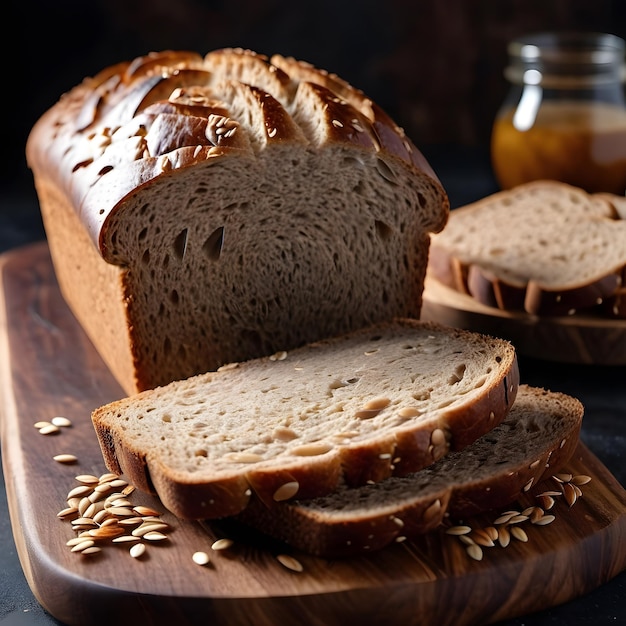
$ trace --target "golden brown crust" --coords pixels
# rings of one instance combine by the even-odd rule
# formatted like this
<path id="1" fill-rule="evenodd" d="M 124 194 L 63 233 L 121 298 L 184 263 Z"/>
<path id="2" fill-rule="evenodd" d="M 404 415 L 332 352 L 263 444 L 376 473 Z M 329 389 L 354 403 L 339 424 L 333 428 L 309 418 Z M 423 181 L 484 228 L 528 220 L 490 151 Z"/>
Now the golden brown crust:
<path id="1" fill-rule="evenodd" d="M 215 146 L 202 130 L 207 107 L 169 106 L 172 123 L 163 124 L 163 108 L 192 92 L 192 97 L 200 97 L 200 92 L 218 108 L 223 89 L 219 87 L 220 80 L 242 81 L 261 76 L 265 87 L 246 85 L 262 111 L 269 142 L 302 142 L 301 133 L 285 108 L 288 103 L 279 99 L 293 97 L 299 81 L 309 81 L 309 92 L 314 93 L 326 111 L 326 123 L 330 140 L 371 148 L 373 141 L 380 153 L 398 158 L 438 182 L 436 176 L 423 156 L 388 116 L 360 92 L 338 78 L 307 64 L 275 56 L 271 62 L 263 55 L 240 49 L 225 49 L 207 54 L 204 58 L 194 52 L 172 51 L 153 53 L 108 68 L 74 88 L 36 123 L 27 145 L 27 159 L 33 171 L 58 181 L 63 192 L 67 194 L 94 242 L 106 259 L 106 223 L 127 195 L 160 176 L 177 169 L 201 163 L 206 157 L 206 149 Z M 129 138 L 134 139 L 130 156 L 128 140 L 119 150 L 112 149 L 111 135 L 129 125 Z M 211 156 L 224 156 L 237 149 L 230 136 L 219 135 L 219 151 Z M 158 141 L 150 143 L 142 134 L 159 120 Z M 183 142 L 175 127 L 184 127 L 187 135 Z M 436 229 L 443 227 L 447 213 L 443 211 Z M 176 152 L 182 148 L 191 148 L 182 159 Z M 270 93 L 267 89 L 275 89 L 281 93 Z"/>

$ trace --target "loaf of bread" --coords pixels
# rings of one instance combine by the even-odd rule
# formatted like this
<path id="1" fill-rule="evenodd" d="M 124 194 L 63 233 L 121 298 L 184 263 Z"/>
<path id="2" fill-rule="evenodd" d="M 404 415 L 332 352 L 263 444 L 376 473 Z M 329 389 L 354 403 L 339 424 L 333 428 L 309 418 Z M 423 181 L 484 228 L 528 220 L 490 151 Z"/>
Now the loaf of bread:
<path id="1" fill-rule="evenodd" d="M 431 167 L 402 130 L 371 100 L 337 76 L 290 58 L 264 56 L 236 48 L 201 54 L 179 51 L 154 53 L 106 69 L 72 89 L 36 123 L 27 141 L 27 161 L 32 170 L 55 270 L 65 300 L 128 395 L 211 370 L 229 362 L 247 360 L 396 317 L 419 318 L 430 234 L 442 229 L 450 212 L 447 196 Z"/>
<path id="2" fill-rule="evenodd" d="M 508 341 L 425 322 L 398 319 L 318 342 L 294 350 L 236 364 L 125 398 L 94 410 L 92 419 L 107 467 L 113 472 L 124 475 L 138 488 L 157 493 L 165 507 L 182 519 L 211 519 L 234 515 L 245 509 L 253 495 L 267 504 L 294 498 L 309 498 L 327 494 L 343 483 L 356 486 L 415 471 L 432 464 L 452 450 L 461 450 L 503 421 L 515 399 L 520 379 L 515 351 Z"/>
<path id="3" fill-rule="evenodd" d="M 451 212 L 450 218 L 444 230 L 432 236 L 428 273 L 436 280 L 463 293 L 467 293 L 485 305 L 511 311 L 522 311 L 535 315 L 572 315 L 578 312 L 613 317 L 626 317 L 626 212 L 623 198 L 609 194 L 588 194 L 582 190 L 556 181 L 537 181 L 503 191 Z"/>
<path id="4" fill-rule="evenodd" d="M 436 529 L 445 519 L 466 520 L 468 516 L 509 505 L 523 493 L 559 471 L 572 456 L 577 445 L 584 411 L 580 401 L 563 394 L 521 385 L 513 407 L 503 422 L 462 451 L 452 452 L 427 468 L 403 477 L 391 477 L 375 485 L 367 485 L 357 488 L 340 487 L 333 494 L 319 498 L 275 504 L 270 507 L 256 499 L 238 516 L 238 520 L 303 551 L 327 558 L 351 556 L 372 552 L 388 545 Z"/>

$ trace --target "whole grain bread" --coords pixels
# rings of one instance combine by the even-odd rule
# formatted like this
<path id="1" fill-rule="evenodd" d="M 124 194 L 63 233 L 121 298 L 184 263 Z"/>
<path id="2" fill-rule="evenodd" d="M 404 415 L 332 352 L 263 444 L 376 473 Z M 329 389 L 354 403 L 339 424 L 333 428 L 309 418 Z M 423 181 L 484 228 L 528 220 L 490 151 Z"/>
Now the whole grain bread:
<path id="1" fill-rule="evenodd" d="M 65 299 L 122 387 L 129 394 L 217 368 L 225 363 L 262 356 L 395 317 L 419 318 L 430 233 L 442 229 L 450 212 L 447 196 L 428 162 L 400 128 L 368 97 L 339 77 L 305 63 L 280 56 L 267 57 L 242 49 L 223 49 L 202 56 L 192 51 L 157 52 L 109 67 L 69 91 L 35 125 L 27 142 L 27 159 L 33 173 L 56 274 Z"/>
<path id="2" fill-rule="evenodd" d="M 432 235 L 428 273 L 436 280 L 459 291 L 469 294 L 484 304 L 502 309 L 540 315 L 570 315 L 580 312 L 612 317 L 626 317 L 622 302 L 626 276 L 626 215 L 623 198 L 604 193 L 589 194 L 582 190 L 556 181 L 537 181 L 500 192 L 453 211 L 444 231 Z"/>
<path id="3" fill-rule="evenodd" d="M 389 545 L 434 530 L 447 519 L 466 520 L 469 516 L 496 508 L 507 507 L 523 493 L 559 471 L 572 456 L 577 445 L 584 411 L 581 403 L 576 399 L 561 393 L 520 385 L 518 395 L 510 412 L 502 423 L 461 451 L 450 453 L 429 467 L 403 477 L 392 477 L 376 484 L 353 488 L 342 486 L 332 494 L 319 498 L 267 505 L 255 499 L 238 517 L 238 521 L 288 543 L 293 547 L 318 556 L 333 558 L 369 553 Z"/>
<path id="4" fill-rule="evenodd" d="M 166 508 L 181 518 L 209 519 L 235 515 L 245 508 L 253 496 L 266 503 L 328 494 L 342 483 L 355 486 L 413 472 L 445 456 L 449 451 L 462 449 L 503 421 L 515 399 L 519 382 L 517 358 L 513 347 L 506 341 L 471 332 L 418 321 L 397 319 L 285 352 L 237 364 L 126 398 L 94 410 L 92 418 L 107 468 L 126 477 L 140 489 L 156 492 Z"/>

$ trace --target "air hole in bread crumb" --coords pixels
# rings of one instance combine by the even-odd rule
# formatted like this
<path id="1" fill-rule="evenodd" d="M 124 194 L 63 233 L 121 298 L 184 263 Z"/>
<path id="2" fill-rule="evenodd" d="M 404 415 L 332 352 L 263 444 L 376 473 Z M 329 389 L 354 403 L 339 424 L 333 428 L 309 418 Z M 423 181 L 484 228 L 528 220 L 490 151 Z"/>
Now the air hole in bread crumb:
<path id="1" fill-rule="evenodd" d="M 202 247 L 203 252 L 209 260 L 216 261 L 220 258 L 223 246 L 224 238 L 224 227 L 223 226 L 214 230 L 205 241 Z"/>
<path id="2" fill-rule="evenodd" d="M 178 259 L 183 260 L 185 256 L 187 247 L 188 235 L 188 229 L 183 229 L 176 238 L 174 242 L 174 253 Z"/>
<path id="3" fill-rule="evenodd" d="M 195 455 L 197 457 L 208 457 L 208 453 L 206 449 L 199 449 L 201 450 L 196 450 Z"/>
<path id="4" fill-rule="evenodd" d="M 138 237 L 138 241 L 140 241 L 144 240 L 147 236 L 148 232 L 148 228 L 146 227 L 145 227 L 139 232 Z"/>
<path id="5" fill-rule="evenodd" d="M 386 223 L 380 220 L 375 220 L 375 226 L 378 236 L 384 241 L 388 240 L 392 236 L 393 232 L 391 227 Z"/>
<path id="6" fill-rule="evenodd" d="M 179 295 L 177 290 L 173 289 L 170 293 L 170 301 L 174 304 L 178 304 L 179 300 Z"/>
<path id="7" fill-rule="evenodd" d="M 98 172 L 99 177 L 100 176 L 102 176 L 113 170 L 113 166 L 112 165 L 109 165 L 104 167 Z"/>
<path id="8" fill-rule="evenodd" d="M 454 371 L 450 376 L 447 381 L 449 385 L 453 385 L 458 383 L 462 381 L 464 374 L 466 370 L 466 364 L 461 364 L 456 367 Z"/>
<path id="9" fill-rule="evenodd" d="M 477 389 L 481 387 L 486 383 L 487 378 L 488 377 L 484 376 L 477 380 L 474 386 L 475 389 Z"/>
<path id="10" fill-rule="evenodd" d="M 363 181 L 359 181 L 356 185 L 353 186 L 353 192 L 357 195 L 363 195 L 363 196 L 367 195 L 367 188 L 363 183 Z"/>
<path id="11" fill-rule="evenodd" d="M 161 418 L 164 423 L 171 423 L 171 415 L 167 414 L 163 414 Z"/>
<path id="12" fill-rule="evenodd" d="M 412 394 L 414 399 L 418 401 L 425 401 L 429 399 L 431 395 L 431 394 L 429 390 L 425 390 L 423 391 L 419 391 Z"/>

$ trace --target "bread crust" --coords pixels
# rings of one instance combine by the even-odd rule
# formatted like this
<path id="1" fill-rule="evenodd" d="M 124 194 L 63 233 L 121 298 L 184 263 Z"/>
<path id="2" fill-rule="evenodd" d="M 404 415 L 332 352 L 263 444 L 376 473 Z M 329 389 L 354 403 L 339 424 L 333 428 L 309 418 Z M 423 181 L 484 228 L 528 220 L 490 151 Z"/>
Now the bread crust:
<path id="1" fill-rule="evenodd" d="M 108 221 L 125 197 L 147 182 L 175 169 L 193 166 L 206 160 L 207 152 L 196 147 L 213 148 L 202 128 L 186 129 L 185 144 L 180 145 L 159 136 L 161 148 L 150 150 L 144 141 L 136 140 L 136 162 L 116 180 L 107 175 L 121 165 L 128 166 L 128 154 L 123 150 L 97 150 L 97 146 L 91 146 L 92 154 L 85 153 L 90 141 L 80 135 L 90 130 L 109 132 L 126 124 L 139 127 L 168 105 L 175 120 L 181 123 L 186 118 L 206 119 L 211 114 L 225 114 L 210 90 L 216 87 L 215 76 L 224 73 L 232 80 L 246 75 L 247 64 L 265 67 L 265 72 L 280 77 L 278 83 L 284 87 L 293 81 L 304 81 L 304 88 L 312 91 L 325 106 L 326 126 L 332 141 L 371 147 L 404 161 L 438 182 L 437 176 L 421 153 L 399 127 L 374 103 L 358 90 L 336 76 L 303 62 L 274 55 L 271 62 L 264 55 L 241 49 L 224 49 L 207 54 L 204 58 L 194 52 L 170 51 L 154 53 L 115 65 L 84 81 L 65 95 L 58 104 L 45 113 L 32 130 L 27 143 L 27 158 L 30 166 L 36 173 L 59 181 L 59 185 L 69 196 L 84 225 L 103 256 L 107 258 L 105 229 Z M 267 91 L 253 85 L 247 85 L 251 95 L 263 108 L 265 126 L 269 129 L 267 142 L 305 142 L 301 132 L 283 105 Z M 203 91 L 207 102 L 196 108 L 172 103 L 173 93 L 197 90 L 191 97 L 200 99 Z M 217 151 L 210 156 L 225 156 L 240 138 L 236 134 L 220 137 Z M 433 231 L 442 229 L 448 217 L 444 209 L 433 225 Z M 103 176 L 109 195 L 91 191 Z M 184 151 L 171 159 L 158 158 L 180 149 Z M 160 127 L 158 132 L 175 133 L 175 128 Z M 360 123 L 357 131 L 353 126 L 355 115 Z M 445 193 L 440 189 L 442 203 L 446 203 Z M 107 145 L 107 137 L 104 133 L 100 142 Z M 282 68 L 290 70 L 293 74 L 289 77 Z"/>

